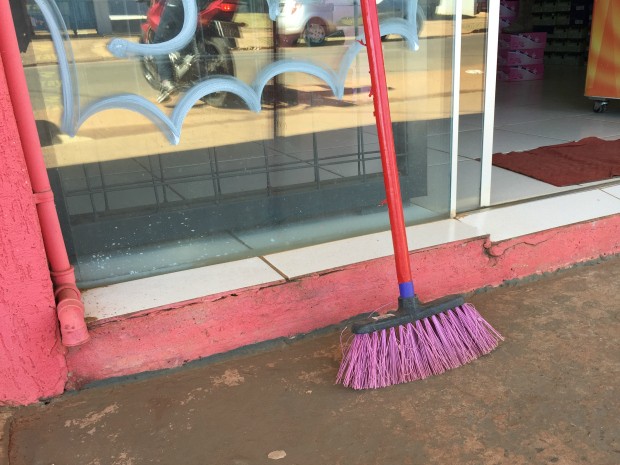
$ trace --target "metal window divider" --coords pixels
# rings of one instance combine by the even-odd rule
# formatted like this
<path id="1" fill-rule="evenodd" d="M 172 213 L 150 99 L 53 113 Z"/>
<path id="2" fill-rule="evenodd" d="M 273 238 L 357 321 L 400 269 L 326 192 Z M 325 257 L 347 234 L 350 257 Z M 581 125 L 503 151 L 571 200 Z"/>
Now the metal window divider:
<path id="1" fill-rule="evenodd" d="M 454 0 L 454 7 L 453 49 L 452 64 L 452 87 L 451 120 L 450 163 L 451 167 L 449 212 L 450 218 L 456 218 L 457 209 L 458 160 L 460 101 L 460 84 L 461 62 L 462 40 L 462 0 Z"/>
<path id="2" fill-rule="evenodd" d="M 491 184 L 494 129 L 495 103 L 499 30 L 499 19 L 500 7 L 498 1 L 489 1 L 488 6 L 487 22 L 488 21 L 485 51 L 484 103 L 483 114 L 483 120 L 481 168 L 480 197 L 480 207 L 482 208 L 490 206 L 491 200 Z"/>

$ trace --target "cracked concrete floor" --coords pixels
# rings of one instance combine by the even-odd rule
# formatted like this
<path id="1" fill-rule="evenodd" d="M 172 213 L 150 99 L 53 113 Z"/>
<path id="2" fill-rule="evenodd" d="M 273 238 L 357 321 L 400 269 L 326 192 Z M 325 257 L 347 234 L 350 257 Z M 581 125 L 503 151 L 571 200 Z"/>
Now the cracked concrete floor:
<path id="1" fill-rule="evenodd" d="M 9 451 L 10 465 L 136 465 L 140 464 L 199 465 L 248 465 L 277 463 L 294 465 L 345 464 L 477 464 L 579 464 L 616 465 L 620 463 L 619 384 L 620 346 L 620 257 L 478 294 L 470 299 L 484 316 L 507 338 L 494 353 L 441 376 L 375 391 L 357 392 L 333 385 L 340 357 L 339 330 L 275 343 L 219 359 L 194 363 L 180 369 L 108 384 L 68 394 L 49 403 L 20 408 L 12 412 Z"/>

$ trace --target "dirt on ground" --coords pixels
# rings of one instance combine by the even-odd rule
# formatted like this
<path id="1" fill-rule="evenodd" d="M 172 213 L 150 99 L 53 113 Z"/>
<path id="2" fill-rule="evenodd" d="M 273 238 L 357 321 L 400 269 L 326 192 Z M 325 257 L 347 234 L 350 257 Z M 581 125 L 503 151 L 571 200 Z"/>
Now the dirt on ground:
<path id="1" fill-rule="evenodd" d="M 494 352 L 458 369 L 424 380 L 373 391 L 355 391 L 333 384 L 341 357 L 341 328 L 278 342 L 191 364 L 177 370 L 111 382 L 12 412 L 8 442 L 10 465 L 127 465 L 150 464 L 187 465 L 254 465 L 275 463 L 295 465 L 340 465 L 476 464 L 486 465 L 577 464 L 616 465 L 620 463 L 619 383 L 620 349 L 620 259 L 616 258 L 473 295 L 469 300 L 506 339 Z"/>

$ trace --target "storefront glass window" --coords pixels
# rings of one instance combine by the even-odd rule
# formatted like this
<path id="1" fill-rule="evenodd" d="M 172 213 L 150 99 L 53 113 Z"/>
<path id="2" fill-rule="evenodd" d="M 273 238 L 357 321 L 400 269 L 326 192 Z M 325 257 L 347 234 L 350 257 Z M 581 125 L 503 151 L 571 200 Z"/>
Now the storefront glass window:
<path id="1" fill-rule="evenodd" d="M 91 287 L 290 249 L 388 229 L 377 135 L 374 124 L 367 59 L 364 48 L 357 40 L 363 33 L 358 2 L 351 0 L 210 0 L 193 3 L 198 23 L 173 15 L 166 20 L 165 4 L 115 0 L 28 0 L 27 9 L 34 37 L 22 55 L 38 127 L 68 249 L 82 287 Z M 410 225 L 447 217 L 449 210 L 450 168 L 449 147 L 453 16 L 438 13 L 439 0 L 383 0 L 377 4 L 384 40 L 388 85 L 406 220 Z M 190 24 L 189 42 L 169 54 L 160 50 L 185 33 Z M 168 10 L 192 7 L 175 0 L 168 0 Z M 162 93 L 161 82 L 168 72 L 171 85 Z M 158 31 L 162 21 L 169 29 L 166 35 Z M 464 110 L 480 114 L 480 106 Z"/>

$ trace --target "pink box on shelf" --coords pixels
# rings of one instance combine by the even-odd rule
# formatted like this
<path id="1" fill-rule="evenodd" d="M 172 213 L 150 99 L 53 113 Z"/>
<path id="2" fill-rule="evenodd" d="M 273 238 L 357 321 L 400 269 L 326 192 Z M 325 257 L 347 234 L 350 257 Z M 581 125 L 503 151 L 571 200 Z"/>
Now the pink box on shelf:
<path id="1" fill-rule="evenodd" d="M 500 1 L 500 18 L 514 18 L 518 15 L 519 1 Z"/>
<path id="2" fill-rule="evenodd" d="M 503 66 L 507 66 L 526 65 L 543 63 L 544 55 L 544 48 L 540 48 L 536 49 L 509 50 L 503 49 L 499 51 L 498 60 L 498 65 Z"/>
<path id="3" fill-rule="evenodd" d="M 546 40 L 547 32 L 526 32 L 528 33 L 512 34 L 500 34 L 499 41 L 499 47 L 503 49 L 517 50 L 528 49 L 533 49 L 544 48 L 546 44 Z"/>
<path id="4" fill-rule="evenodd" d="M 516 18 L 500 18 L 500 27 L 499 25 L 500 31 L 510 26 Z"/>
<path id="5" fill-rule="evenodd" d="M 533 65 L 511 66 L 504 66 L 498 67 L 497 76 L 500 81 L 517 81 L 536 80 L 543 79 L 544 75 L 544 64 L 531 64 Z"/>

